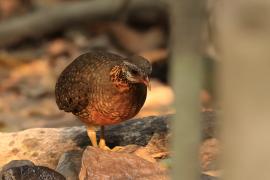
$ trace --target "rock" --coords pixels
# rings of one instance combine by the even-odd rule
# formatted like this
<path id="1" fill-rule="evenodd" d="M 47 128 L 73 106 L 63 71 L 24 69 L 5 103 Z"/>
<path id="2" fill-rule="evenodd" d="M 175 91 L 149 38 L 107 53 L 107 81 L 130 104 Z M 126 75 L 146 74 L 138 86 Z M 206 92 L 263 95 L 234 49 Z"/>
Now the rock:
<path id="1" fill-rule="evenodd" d="M 112 147 L 117 146 L 125 146 L 130 144 L 134 144 L 142 146 L 148 145 L 147 144 L 152 137 L 154 133 L 160 134 L 161 133 L 168 133 L 169 131 L 169 122 L 172 117 L 171 115 L 166 115 L 164 116 L 150 116 L 146 118 L 141 118 L 138 120 L 131 120 L 117 125 L 109 126 L 106 130 L 106 137 L 108 146 Z"/>
<path id="2" fill-rule="evenodd" d="M 78 150 L 76 151 L 71 151 L 64 153 L 61 157 L 57 166 L 56 171 L 60 173 L 65 176 L 67 180 L 75 180 L 79 178 L 78 175 L 80 171 L 81 165 L 81 160 L 83 152 L 82 150 Z M 123 146 L 121 149 L 116 152 L 119 152 L 129 154 L 133 154 L 137 156 L 150 162 L 157 162 L 153 157 L 154 153 L 150 151 L 149 153 L 149 147 L 144 147 L 136 145 L 126 145 L 128 146 Z"/>
<path id="3" fill-rule="evenodd" d="M 18 132 L 10 133 L 0 133 L 0 167 L 12 160 L 19 160 L 26 159 L 32 161 L 37 165 L 44 166 L 55 169 L 62 154 L 72 150 L 79 150 L 83 149 L 90 144 L 84 125 L 79 127 L 59 128 L 40 128 L 30 129 Z M 171 116 L 170 114 L 165 116 L 153 116 L 137 119 L 130 120 L 117 125 L 109 126 L 106 129 L 106 141 L 108 146 L 112 148 L 116 146 L 124 146 L 132 144 L 142 146 L 146 146 L 151 139 L 154 141 L 147 147 L 151 147 L 151 151 L 147 153 L 155 153 L 166 152 L 167 147 L 158 147 L 161 145 L 166 145 L 168 141 L 169 124 Z M 213 121 L 216 119 L 210 119 L 216 116 L 207 116 L 205 124 L 212 124 L 207 121 Z M 208 114 L 213 112 L 204 112 Z M 99 132 L 97 132 L 98 136 L 99 138 Z"/>
<path id="4" fill-rule="evenodd" d="M 168 179 L 168 172 L 157 163 L 153 163 L 143 159 L 135 155 L 127 153 L 114 152 L 110 151 L 104 151 L 100 149 L 89 146 L 86 149 L 83 154 L 82 160 L 82 164 L 80 173 L 79 178 L 81 180 L 89 180 L 87 179 L 95 180 L 111 178 L 112 179 L 141 179 L 154 180 L 158 179 L 159 180 Z"/>
<path id="5" fill-rule="evenodd" d="M 28 160 L 15 160 L 11 161 L 7 164 L 4 166 L 3 165 L 2 171 L 4 171 L 11 168 L 15 167 L 26 166 L 26 165 L 29 166 L 34 166 L 36 165 L 32 162 Z"/>
<path id="6" fill-rule="evenodd" d="M 152 156 L 152 154 L 150 154 L 147 148 L 142 146 L 134 145 L 126 145 L 128 146 L 124 146 L 119 150 L 116 151 L 118 152 L 132 154 L 133 154 L 137 156 L 150 162 L 157 162 Z"/>
<path id="7" fill-rule="evenodd" d="M 3 166 L 2 170 L 0 170 L 0 179 L 2 180 L 2 172 L 3 172 L 11 168 L 23 166 L 35 166 L 34 163 L 28 160 L 14 160 L 12 161 L 11 161 L 7 164 Z"/>
<path id="8" fill-rule="evenodd" d="M 90 142 L 86 132 L 85 127 L 81 126 L 82 127 L 62 128 L 40 128 L 30 129 L 23 131 L 11 133 L 0 133 L 0 167 L 12 160 L 16 160 L 26 159 L 30 160 L 36 164 L 48 167 L 53 169 L 56 167 L 61 155 L 66 152 L 72 150 L 79 150 L 84 148 L 91 143 Z M 168 128 L 167 121 L 172 116 L 160 116 L 158 117 L 150 117 L 134 120 L 127 121 L 118 125 L 111 126 L 106 129 L 106 135 L 107 142 L 110 147 L 127 145 L 129 144 L 146 145 L 154 133 L 162 133 L 167 132 Z"/>
<path id="9" fill-rule="evenodd" d="M 75 127 L 71 128 L 61 128 L 57 129 L 49 128 L 42 128 L 30 129 L 23 131 L 11 133 L 0 133 L 0 167 L 12 160 L 18 160 L 27 159 L 31 161 L 37 165 L 42 165 L 54 169 L 56 166 L 61 155 L 66 151 L 80 149 L 74 141 L 79 134 L 85 133 L 85 129 L 82 127 Z"/>
<path id="10" fill-rule="evenodd" d="M 82 150 L 78 150 L 76 151 L 70 151 L 65 153 L 61 156 L 58 164 L 56 170 L 58 172 L 65 176 L 67 180 L 75 180 L 79 178 L 78 176 L 80 171 L 81 165 L 81 160 L 83 152 Z M 149 148 L 136 145 L 126 145 L 128 146 L 123 146 L 120 150 L 116 151 L 119 152 L 129 154 L 133 154 L 137 156 L 150 162 L 157 162 L 148 151 L 149 151 Z"/>
<path id="11" fill-rule="evenodd" d="M 40 166 L 30 166 L 24 165 L 26 166 L 23 166 L 11 168 L 3 172 L 2 173 L 2 179 L 5 180 L 47 180 L 65 180 L 65 177 L 62 175 L 58 173 L 53 170 L 46 167 Z"/>
<path id="12" fill-rule="evenodd" d="M 65 176 L 67 180 L 78 180 L 79 178 L 78 176 L 80 171 L 81 165 L 81 159 L 83 151 L 81 150 L 72 150 L 74 151 L 69 151 L 65 153 L 61 156 L 57 166 L 56 171 L 60 173 Z"/>
<path id="13" fill-rule="evenodd" d="M 41 166 L 35 166 L 33 162 L 26 160 L 17 161 L 19 160 L 15 161 L 12 161 L 3 167 L 3 169 L 0 173 L 0 178 L 3 180 L 65 180 L 65 177 L 59 173 L 49 168 Z"/>
<path id="14" fill-rule="evenodd" d="M 148 143 L 145 148 L 148 152 L 154 158 L 163 158 L 169 155 L 169 139 L 171 134 L 167 133 L 161 133 L 159 134 L 154 134 Z"/>

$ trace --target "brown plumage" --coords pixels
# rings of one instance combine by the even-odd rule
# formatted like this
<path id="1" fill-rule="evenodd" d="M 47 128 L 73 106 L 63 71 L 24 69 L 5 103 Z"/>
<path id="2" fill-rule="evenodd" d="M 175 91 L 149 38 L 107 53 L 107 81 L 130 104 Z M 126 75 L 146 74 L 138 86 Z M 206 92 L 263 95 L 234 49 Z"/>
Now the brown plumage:
<path id="1" fill-rule="evenodd" d="M 135 116 L 139 112 L 145 101 L 147 93 L 147 85 L 149 85 L 149 81 L 148 77 L 151 72 L 151 65 L 147 60 L 139 56 L 134 56 L 129 58 L 125 58 L 108 52 L 90 52 L 82 55 L 75 59 L 60 75 L 55 88 L 56 102 L 59 108 L 67 112 L 71 112 L 75 115 L 88 126 L 88 135 L 89 135 L 93 145 L 96 145 L 95 138 L 93 134 L 94 126 L 101 126 L 119 123 Z"/>

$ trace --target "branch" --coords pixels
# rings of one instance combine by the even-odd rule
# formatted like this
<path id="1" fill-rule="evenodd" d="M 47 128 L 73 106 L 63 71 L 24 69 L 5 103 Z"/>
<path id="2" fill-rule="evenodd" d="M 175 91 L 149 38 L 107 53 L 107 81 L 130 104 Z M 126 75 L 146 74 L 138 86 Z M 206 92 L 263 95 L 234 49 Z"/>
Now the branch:
<path id="1" fill-rule="evenodd" d="M 93 1 L 72 2 L 60 3 L 60 4 L 50 8 L 44 8 L 36 12 L 31 13 L 27 15 L 4 21 L 0 25 L 0 47 L 11 45 L 20 41 L 26 38 L 37 38 L 42 36 L 42 35 L 54 32 L 60 29 L 67 28 L 74 25 L 85 22 L 89 23 L 98 20 L 112 19 L 117 17 L 117 16 L 125 11 L 133 8 L 137 8 L 141 6 L 148 6 L 153 5 L 153 7 L 162 8 L 166 7 L 161 5 L 161 1 L 157 1 L 152 0 L 148 1 L 140 1 L 136 2 L 124 0 L 91 0 Z"/>

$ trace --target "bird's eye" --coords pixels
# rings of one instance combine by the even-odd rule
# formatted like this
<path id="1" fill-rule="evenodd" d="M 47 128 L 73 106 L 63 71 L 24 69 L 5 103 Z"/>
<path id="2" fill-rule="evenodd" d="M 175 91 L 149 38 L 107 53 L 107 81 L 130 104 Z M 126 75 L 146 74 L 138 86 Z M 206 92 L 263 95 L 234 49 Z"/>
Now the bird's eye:
<path id="1" fill-rule="evenodd" d="M 132 68 L 131 73 L 134 75 L 138 75 L 138 71 L 137 71 L 133 69 Z"/>

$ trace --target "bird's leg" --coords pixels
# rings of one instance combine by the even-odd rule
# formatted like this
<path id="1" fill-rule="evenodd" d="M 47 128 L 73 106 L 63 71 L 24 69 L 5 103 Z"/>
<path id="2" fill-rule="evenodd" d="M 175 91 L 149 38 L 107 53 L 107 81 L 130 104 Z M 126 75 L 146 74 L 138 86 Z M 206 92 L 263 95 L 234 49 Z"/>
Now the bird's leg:
<path id="1" fill-rule="evenodd" d="M 93 147 L 97 147 L 96 133 L 96 129 L 95 126 L 90 126 L 92 125 L 88 126 L 87 127 L 87 133 L 89 137 Z"/>
<path id="2" fill-rule="evenodd" d="M 106 146 L 105 138 L 105 134 L 104 130 L 105 132 L 105 127 L 103 126 L 101 126 L 100 131 L 100 137 L 99 146 L 100 148 Z"/>
<path id="3" fill-rule="evenodd" d="M 101 126 L 100 132 L 100 136 L 99 147 L 104 150 L 110 150 L 110 148 L 106 146 L 105 137 L 105 127 L 103 126 Z"/>

